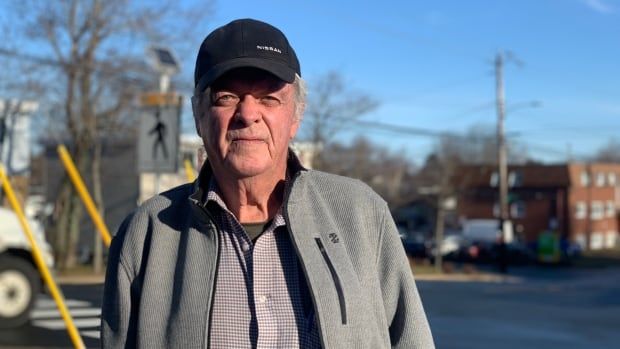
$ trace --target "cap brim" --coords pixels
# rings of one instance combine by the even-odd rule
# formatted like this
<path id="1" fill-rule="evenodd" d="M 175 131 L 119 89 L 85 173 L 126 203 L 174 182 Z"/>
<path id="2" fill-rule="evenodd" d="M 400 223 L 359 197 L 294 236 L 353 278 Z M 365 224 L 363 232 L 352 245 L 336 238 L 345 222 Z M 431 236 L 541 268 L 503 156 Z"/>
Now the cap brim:
<path id="1" fill-rule="evenodd" d="M 196 85 L 196 90 L 202 92 L 220 77 L 226 73 L 234 69 L 247 67 L 256 68 L 266 71 L 274 75 L 280 79 L 288 83 L 293 83 L 295 79 L 295 71 L 285 64 L 277 61 L 252 57 L 239 57 L 214 66 L 201 77 Z"/>

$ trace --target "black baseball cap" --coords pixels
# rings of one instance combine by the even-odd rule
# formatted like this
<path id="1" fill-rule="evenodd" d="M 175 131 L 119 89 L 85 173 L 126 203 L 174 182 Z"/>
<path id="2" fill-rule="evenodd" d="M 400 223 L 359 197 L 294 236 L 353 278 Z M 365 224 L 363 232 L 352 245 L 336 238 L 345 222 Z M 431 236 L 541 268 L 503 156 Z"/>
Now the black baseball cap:
<path id="1" fill-rule="evenodd" d="M 194 78 L 196 91 L 202 92 L 216 80 L 224 74 L 236 68 L 251 67 L 267 71 L 287 83 L 293 83 L 296 74 L 301 75 L 299 62 L 295 52 L 282 32 L 271 25 L 254 19 L 238 19 L 216 29 L 206 37 L 200 47 L 196 62 Z"/>

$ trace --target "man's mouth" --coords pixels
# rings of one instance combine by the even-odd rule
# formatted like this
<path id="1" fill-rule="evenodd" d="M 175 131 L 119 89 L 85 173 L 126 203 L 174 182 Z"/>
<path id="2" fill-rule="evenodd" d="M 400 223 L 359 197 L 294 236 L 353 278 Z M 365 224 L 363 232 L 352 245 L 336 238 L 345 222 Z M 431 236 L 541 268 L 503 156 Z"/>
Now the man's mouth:
<path id="1" fill-rule="evenodd" d="M 232 142 L 237 143 L 256 143 L 263 142 L 265 141 L 261 138 L 249 137 L 237 137 L 232 139 Z"/>

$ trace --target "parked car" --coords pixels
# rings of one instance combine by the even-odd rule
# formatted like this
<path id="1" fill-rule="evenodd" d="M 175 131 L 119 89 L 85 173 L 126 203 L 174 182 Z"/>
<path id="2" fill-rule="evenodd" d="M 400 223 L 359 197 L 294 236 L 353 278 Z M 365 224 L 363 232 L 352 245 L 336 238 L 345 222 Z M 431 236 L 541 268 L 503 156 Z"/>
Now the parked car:
<path id="1" fill-rule="evenodd" d="M 28 321 L 30 311 L 34 305 L 36 299 L 42 288 L 42 282 L 31 254 L 31 248 L 16 215 L 10 210 L 0 207 L 0 328 L 10 328 L 22 325 Z M 45 240 L 42 227 L 37 221 L 30 219 L 29 223 L 35 239 L 40 247 L 46 264 L 51 267 L 53 266 L 53 259 L 50 246 Z"/>
<path id="2" fill-rule="evenodd" d="M 431 259 L 435 259 L 438 253 L 441 253 L 443 259 L 448 260 L 457 260 L 462 259 L 461 256 L 464 247 L 468 245 L 468 242 L 463 236 L 460 232 L 447 232 L 439 246 L 439 252 L 434 242 L 434 240 L 430 249 L 430 253 Z"/>
<path id="3" fill-rule="evenodd" d="M 502 233 L 499 227 L 499 221 L 494 219 L 474 219 L 469 220 L 464 223 L 460 232 L 447 232 L 445 237 L 440 246 L 440 251 L 444 259 L 448 260 L 472 263 L 497 263 L 501 257 L 501 249 Z M 510 264 L 527 264 L 535 261 L 535 253 L 527 246 L 519 242 L 513 238 L 510 222 L 505 225 L 507 231 L 505 249 L 505 254 L 506 261 Z M 437 255 L 437 250 L 434 246 L 431 254 L 433 257 Z"/>
<path id="4" fill-rule="evenodd" d="M 500 221 L 496 219 L 473 219 L 465 221 L 462 225 L 462 234 L 467 239 L 474 242 L 476 241 L 488 243 L 495 243 L 500 241 L 502 237 L 502 231 L 500 227 Z M 504 228 L 505 234 L 504 239 L 506 243 L 511 243 L 514 239 L 512 224 L 510 221 L 504 221 Z"/>
<path id="5" fill-rule="evenodd" d="M 400 237 L 404 248 L 406 252 L 410 257 L 417 258 L 427 258 L 429 255 L 430 242 L 427 236 L 424 232 L 414 231 L 409 231 L 406 227 L 401 225 L 397 225 Z"/>

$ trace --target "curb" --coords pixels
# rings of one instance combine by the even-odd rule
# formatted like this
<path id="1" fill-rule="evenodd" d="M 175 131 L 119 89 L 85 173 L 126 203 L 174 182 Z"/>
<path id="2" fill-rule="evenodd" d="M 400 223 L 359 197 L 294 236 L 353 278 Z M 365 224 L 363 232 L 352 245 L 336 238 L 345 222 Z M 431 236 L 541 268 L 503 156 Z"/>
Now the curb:
<path id="1" fill-rule="evenodd" d="M 72 285 L 85 284 L 89 285 L 98 284 L 102 284 L 105 279 L 105 275 L 58 275 L 56 278 L 57 282 L 62 285 Z"/>
<path id="2" fill-rule="evenodd" d="M 473 273 L 471 274 L 414 274 L 415 279 L 418 281 L 428 281 L 451 282 L 483 282 L 506 283 L 518 283 L 522 281 L 522 278 L 513 276 L 482 273 Z"/>
<path id="3" fill-rule="evenodd" d="M 488 273 L 455 273 L 433 274 L 414 274 L 415 280 L 420 281 L 458 282 L 484 282 L 507 283 L 518 283 L 522 281 L 522 278 L 514 276 Z M 105 275 L 58 275 L 56 279 L 59 284 L 64 285 L 71 285 L 86 284 L 90 285 L 97 284 L 103 284 L 105 279 Z"/>

